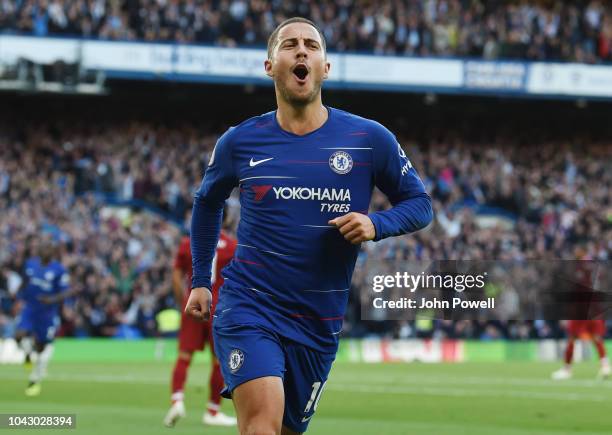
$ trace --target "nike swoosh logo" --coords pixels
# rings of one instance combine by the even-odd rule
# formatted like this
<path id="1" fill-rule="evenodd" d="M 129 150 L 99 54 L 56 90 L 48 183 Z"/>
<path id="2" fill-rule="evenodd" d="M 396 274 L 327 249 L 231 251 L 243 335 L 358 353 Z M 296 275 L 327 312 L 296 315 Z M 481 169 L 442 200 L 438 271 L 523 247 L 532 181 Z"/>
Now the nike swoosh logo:
<path id="1" fill-rule="evenodd" d="M 268 158 L 256 161 L 251 158 L 249 164 L 250 167 L 253 167 L 265 162 L 266 162 L 271 160 L 275 158 Z"/>
<path id="2" fill-rule="evenodd" d="M 306 422 L 312 418 L 314 414 L 312 415 L 307 417 L 303 417 L 302 422 Z"/>

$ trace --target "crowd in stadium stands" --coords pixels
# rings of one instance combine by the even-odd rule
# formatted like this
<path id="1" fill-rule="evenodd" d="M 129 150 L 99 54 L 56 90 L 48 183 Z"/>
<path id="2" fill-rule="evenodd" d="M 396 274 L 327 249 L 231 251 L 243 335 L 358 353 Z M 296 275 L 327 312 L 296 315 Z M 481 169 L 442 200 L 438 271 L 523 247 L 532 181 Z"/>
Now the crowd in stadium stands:
<path id="1" fill-rule="evenodd" d="M 612 10 L 602 1 L 531 1 L 512 2 L 473 0 L 385 0 L 380 2 L 344 0 L 309 0 L 297 2 L 273 0 L 37 0 L 2 0 L 0 4 L 0 28 L 41 35 L 73 35 L 106 39 L 164 41 L 216 44 L 224 46 L 249 45 L 265 45 L 267 37 L 278 23 L 291 16 L 307 16 L 320 26 L 326 36 L 328 48 L 339 51 L 363 51 L 387 54 L 418 56 L 472 56 L 476 57 L 560 60 L 591 62 L 612 60 Z"/>
<path id="2" fill-rule="evenodd" d="M 31 125 L 24 130 L 6 126 L 0 128 L 0 147 L 3 151 L 0 167 L 0 334 L 10 335 L 16 309 L 15 293 L 22 282 L 24 260 L 35 253 L 41 237 L 52 237 L 61 249 L 61 261 L 70 269 L 72 286 L 80 290 L 77 296 L 63 305 L 61 334 L 71 336 L 124 336 L 134 332 L 144 336 L 157 336 L 156 313 L 176 305 L 171 292 L 171 266 L 183 228 L 188 223 L 192 192 L 197 188 L 217 133 L 188 126 L 173 128 L 132 122 L 124 125 L 73 126 Z M 441 139 L 424 146 L 398 133 L 400 138 L 433 198 L 436 219 L 430 228 L 413 235 L 364 244 L 355 273 L 350 307 L 346 319 L 345 334 L 359 336 L 375 332 L 403 337 L 420 336 L 472 337 L 481 339 L 547 337 L 561 334 L 556 322 L 361 322 L 359 303 L 361 290 L 371 285 L 371 275 L 401 270 L 410 262 L 444 259 L 532 259 L 573 258 L 610 260 L 612 249 L 612 177 L 610 144 L 570 145 L 550 142 L 528 147 L 512 146 L 511 138 L 478 144 Z M 499 212 L 495 225 L 483 225 L 476 211 L 485 205 Z M 389 205 L 383 195 L 376 191 L 371 210 L 383 209 Z M 238 204 L 235 194 L 230 201 L 230 211 L 237 214 Z M 125 208 L 107 205 L 119 201 Z"/>

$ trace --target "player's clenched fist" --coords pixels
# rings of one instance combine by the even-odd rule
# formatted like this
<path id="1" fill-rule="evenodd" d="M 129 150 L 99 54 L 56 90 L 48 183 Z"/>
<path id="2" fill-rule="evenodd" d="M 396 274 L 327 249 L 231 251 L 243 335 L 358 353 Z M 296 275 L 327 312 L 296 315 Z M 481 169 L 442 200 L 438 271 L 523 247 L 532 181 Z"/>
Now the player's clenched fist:
<path id="1" fill-rule="evenodd" d="M 333 219 L 328 222 L 331 225 L 335 225 L 347 241 L 354 244 L 358 244 L 369 240 L 373 240 L 375 236 L 375 229 L 371 220 L 367 215 L 354 212 L 352 212 Z"/>
<path id="2" fill-rule="evenodd" d="M 209 320 L 212 297 L 210 290 L 204 287 L 193 288 L 190 293 L 185 309 L 185 313 L 195 319 L 201 321 Z"/>

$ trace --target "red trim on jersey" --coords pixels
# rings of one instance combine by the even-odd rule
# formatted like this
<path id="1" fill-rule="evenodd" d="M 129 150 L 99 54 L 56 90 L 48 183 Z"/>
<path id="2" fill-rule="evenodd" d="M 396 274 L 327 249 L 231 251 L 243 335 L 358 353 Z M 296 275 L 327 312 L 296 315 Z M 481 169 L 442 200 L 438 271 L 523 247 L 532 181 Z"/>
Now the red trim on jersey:
<path id="1" fill-rule="evenodd" d="M 241 259 L 237 257 L 236 256 L 235 261 L 252 265 L 255 265 L 261 267 L 265 267 L 263 264 L 247 260 Z"/>
<path id="2" fill-rule="evenodd" d="M 293 313 L 289 316 L 296 318 L 300 318 L 315 319 L 323 321 L 341 320 L 345 316 L 327 317 L 321 318 L 317 318 L 313 316 L 295 313 Z"/>

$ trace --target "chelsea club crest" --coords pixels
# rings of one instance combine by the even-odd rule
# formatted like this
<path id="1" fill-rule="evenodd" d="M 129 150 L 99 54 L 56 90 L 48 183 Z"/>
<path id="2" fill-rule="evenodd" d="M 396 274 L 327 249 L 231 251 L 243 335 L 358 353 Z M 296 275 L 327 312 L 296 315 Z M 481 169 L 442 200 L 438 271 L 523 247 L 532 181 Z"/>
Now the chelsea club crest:
<path id="1" fill-rule="evenodd" d="M 230 369 L 232 373 L 235 373 L 242 365 L 244 361 L 244 355 L 242 351 L 238 349 L 235 349 L 231 351 L 229 358 L 228 364 Z"/>
<path id="2" fill-rule="evenodd" d="M 332 170 L 337 173 L 342 175 L 350 172 L 353 166 L 353 160 L 351 156 L 347 152 L 343 151 L 336 151 L 330 156 L 329 161 L 329 165 Z"/>

